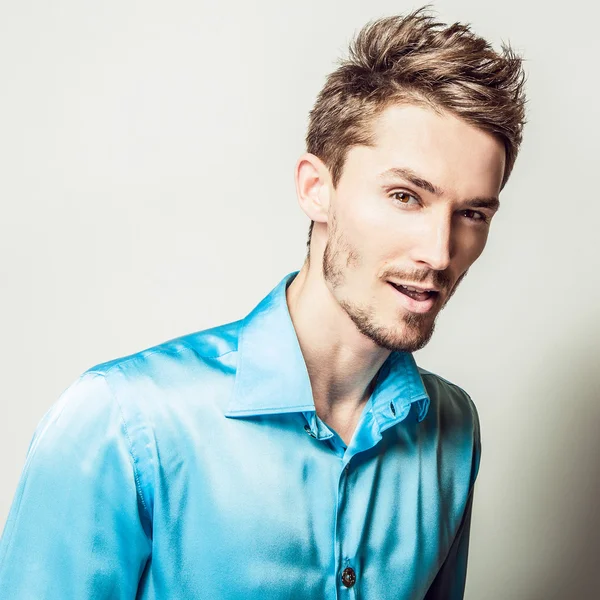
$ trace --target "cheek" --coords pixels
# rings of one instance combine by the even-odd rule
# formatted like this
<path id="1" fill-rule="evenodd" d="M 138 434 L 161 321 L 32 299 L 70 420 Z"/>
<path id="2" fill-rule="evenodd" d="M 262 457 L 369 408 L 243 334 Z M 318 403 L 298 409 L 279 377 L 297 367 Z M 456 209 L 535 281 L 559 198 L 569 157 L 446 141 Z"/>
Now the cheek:
<path id="1" fill-rule="evenodd" d="M 479 231 L 473 227 L 466 230 L 457 231 L 456 238 L 455 254 L 456 258 L 463 270 L 469 268 L 481 255 L 486 245 L 489 229 Z"/>
<path id="2" fill-rule="evenodd" d="M 357 203 L 353 205 L 349 202 L 344 206 L 344 210 L 336 213 L 336 222 L 338 231 L 342 233 L 345 245 L 353 248 L 364 258 L 369 262 L 382 254 L 398 245 L 398 238 L 394 233 L 394 229 L 390 227 L 390 223 L 381 218 L 380 211 L 370 210 L 365 204 Z"/>
<path id="3" fill-rule="evenodd" d="M 346 203 L 347 212 L 344 216 L 345 225 L 354 238 L 363 246 L 377 247 L 401 244 L 415 234 L 411 230 L 416 226 L 408 219 L 402 219 L 402 215 L 396 212 L 389 206 L 385 204 L 385 200 L 365 194 L 364 198 Z"/>
<path id="4" fill-rule="evenodd" d="M 343 220 L 344 229 L 351 233 L 355 237 L 359 237 L 377 230 L 380 226 L 380 218 L 376 211 L 369 207 L 368 203 L 355 202 L 354 204 L 348 203 L 345 207 L 345 211 L 338 216 Z M 343 222 L 340 220 L 340 224 Z"/>
<path id="5" fill-rule="evenodd" d="M 407 227 L 401 227 L 387 220 L 375 219 L 371 217 L 360 221 L 353 225 L 353 239 L 356 246 L 369 262 L 378 262 L 391 260 L 396 262 L 411 251 L 419 237 Z"/>

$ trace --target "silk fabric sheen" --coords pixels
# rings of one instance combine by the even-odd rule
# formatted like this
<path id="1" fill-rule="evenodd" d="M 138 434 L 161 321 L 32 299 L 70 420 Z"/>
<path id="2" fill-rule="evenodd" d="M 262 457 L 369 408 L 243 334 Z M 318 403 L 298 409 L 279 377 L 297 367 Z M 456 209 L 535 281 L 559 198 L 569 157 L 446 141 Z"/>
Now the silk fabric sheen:
<path id="1" fill-rule="evenodd" d="M 480 445 L 478 414 L 469 396 L 461 388 L 417 366 L 411 353 L 392 352 L 378 373 L 376 384 L 349 446 L 316 415 L 309 378 L 288 309 L 285 291 L 298 271 L 287 274 L 245 319 L 179 338 L 89 369 L 68 387 L 41 420 L 32 438 L 19 484 L 0 543 L 0 598 L 8 600 L 159 599 L 255 600 L 314 599 L 402 600 L 463 598 L 474 482 L 479 467 Z M 346 567 L 354 570 L 355 584 L 346 588 L 341 577 Z"/>

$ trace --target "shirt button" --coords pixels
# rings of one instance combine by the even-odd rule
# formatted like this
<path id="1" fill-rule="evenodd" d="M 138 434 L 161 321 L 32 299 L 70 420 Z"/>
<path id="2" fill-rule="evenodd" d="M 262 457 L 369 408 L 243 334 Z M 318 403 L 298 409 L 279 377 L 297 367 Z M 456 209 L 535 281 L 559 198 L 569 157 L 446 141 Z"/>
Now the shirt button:
<path id="1" fill-rule="evenodd" d="M 347 566 L 342 573 L 342 582 L 345 587 L 350 588 L 355 584 L 356 580 L 356 574 L 353 568 Z"/>

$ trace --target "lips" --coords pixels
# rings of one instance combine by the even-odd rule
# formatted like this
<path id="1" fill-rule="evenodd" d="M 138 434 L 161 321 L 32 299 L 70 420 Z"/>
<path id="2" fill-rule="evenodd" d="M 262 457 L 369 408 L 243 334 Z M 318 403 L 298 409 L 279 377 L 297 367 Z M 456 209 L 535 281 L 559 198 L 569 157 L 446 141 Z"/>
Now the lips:
<path id="1" fill-rule="evenodd" d="M 407 289 L 401 285 L 388 281 L 399 299 L 407 309 L 413 312 L 422 313 L 428 312 L 434 305 L 436 303 L 439 292 L 435 291 L 423 292 L 415 292 Z"/>
<path id="2" fill-rule="evenodd" d="M 420 292 L 408 289 L 404 286 L 400 285 L 392 284 L 397 290 L 413 299 L 418 301 L 422 301 L 426 300 L 431 297 L 435 293 L 427 291 L 425 292 Z"/>
<path id="3" fill-rule="evenodd" d="M 437 294 L 437 291 L 427 291 L 421 292 L 409 289 L 405 286 L 400 284 L 396 284 L 392 282 L 389 282 L 399 291 L 404 294 L 415 300 L 419 301 L 423 301 L 428 299 Z"/>

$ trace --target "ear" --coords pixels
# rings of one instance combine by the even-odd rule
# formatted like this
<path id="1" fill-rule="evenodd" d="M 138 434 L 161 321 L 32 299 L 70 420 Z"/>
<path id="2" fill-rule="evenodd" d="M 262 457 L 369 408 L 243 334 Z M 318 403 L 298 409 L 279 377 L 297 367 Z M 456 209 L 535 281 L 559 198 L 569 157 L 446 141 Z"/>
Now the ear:
<path id="1" fill-rule="evenodd" d="M 298 159 L 295 169 L 295 182 L 297 195 L 300 206 L 303 211 L 312 221 L 321 222 L 327 222 L 327 217 L 330 199 L 330 191 L 331 177 L 328 169 L 322 161 L 316 156 L 310 153 L 305 153 Z"/>

